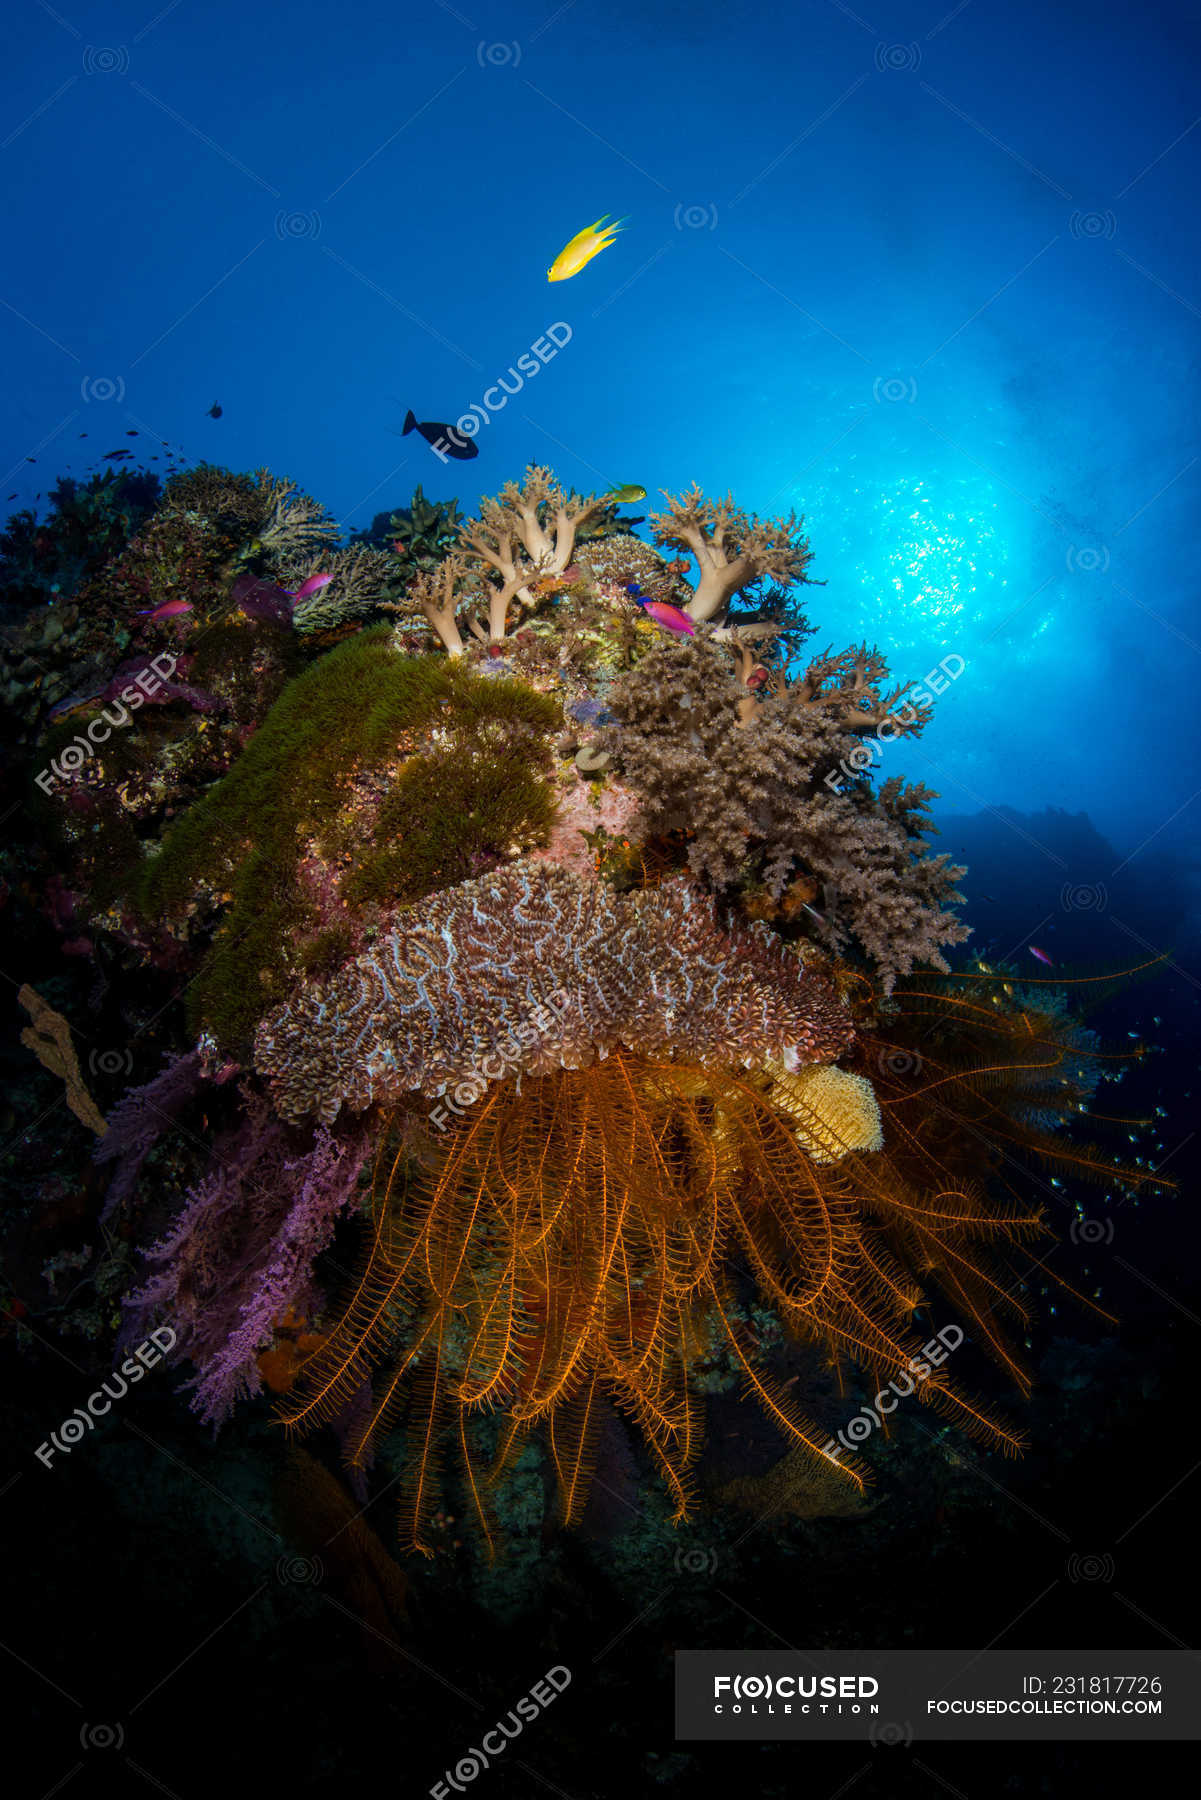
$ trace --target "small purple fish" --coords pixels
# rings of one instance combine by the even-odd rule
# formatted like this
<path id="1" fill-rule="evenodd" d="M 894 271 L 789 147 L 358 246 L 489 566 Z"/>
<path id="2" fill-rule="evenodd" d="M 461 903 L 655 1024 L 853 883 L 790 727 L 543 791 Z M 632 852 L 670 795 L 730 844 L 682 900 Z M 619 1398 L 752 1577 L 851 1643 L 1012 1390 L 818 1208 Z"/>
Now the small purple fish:
<path id="1" fill-rule="evenodd" d="M 232 589 L 232 597 L 247 617 L 260 621 L 290 626 L 295 606 L 330 583 L 334 578 L 332 573 L 324 572 L 311 576 L 296 590 L 287 590 L 266 578 L 258 578 L 247 572 L 238 577 Z"/>
<path id="2" fill-rule="evenodd" d="M 306 580 L 298 590 L 280 590 L 288 595 L 294 601 L 300 601 L 319 591 L 331 582 L 334 578 L 332 573 L 325 572 L 312 575 Z"/>
<path id="3" fill-rule="evenodd" d="M 696 632 L 694 622 L 680 609 L 669 603 L 643 600 L 641 603 L 645 612 L 661 627 L 673 633 L 683 635 L 692 635 Z"/>
<path id="4" fill-rule="evenodd" d="M 155 609 L 143 609 L 138 616 L 148 616 L 152 622 L 177 617 L 192 610 L 191 603 L 181 599 L 173 599 L 163 603 Z"/>
<path id="5" fill-rule="evenodd" d="M 1046 966 L 1051 967 L 1055 966 L 1053 961 L 1047 953 L 1031 943 L 1028 947 L 1031 954 L 1040 962 Z"/>

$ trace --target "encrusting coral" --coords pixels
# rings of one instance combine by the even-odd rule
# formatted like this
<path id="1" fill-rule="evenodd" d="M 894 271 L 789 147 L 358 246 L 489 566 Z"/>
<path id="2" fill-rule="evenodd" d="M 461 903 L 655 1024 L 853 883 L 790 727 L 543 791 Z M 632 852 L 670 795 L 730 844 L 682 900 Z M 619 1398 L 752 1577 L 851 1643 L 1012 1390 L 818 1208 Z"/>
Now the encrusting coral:
<path id="1" fill-rule="evenodd" d="M 775 1058 L 790 1068 L 838 1056 L 852 1041 L 851 1017 L 836 991 L 761 925 L 722 930 L 710 896 L 678 878 L 619 899 L 608 887 L 556 868 L 511 866 L 448 891 L 399 923 L 334 978 L 304 993 L 264 1020 L 256 1040 L 256 1067 L 268 1078 L 281 1116 L 335 1118 L 343 1102 L 356 1112 L 416 1090 L 435 1097 L 466 1083 L 502 1073 L 583 1067 L 621 1045 L 646 1056 L 669 1055 L 681 1045 L 701 1067 L 760 1066 Z M 554 1021 L 534 1027 L 550 1006 Z"/>

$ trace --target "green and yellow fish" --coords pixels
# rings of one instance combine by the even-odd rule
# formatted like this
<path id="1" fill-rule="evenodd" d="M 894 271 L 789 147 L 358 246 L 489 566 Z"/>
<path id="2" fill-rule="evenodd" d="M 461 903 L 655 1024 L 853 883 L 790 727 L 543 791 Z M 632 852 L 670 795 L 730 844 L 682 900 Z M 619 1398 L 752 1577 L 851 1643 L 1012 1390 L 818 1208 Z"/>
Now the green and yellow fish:
<path id="1" fill-rule="evenodd" d="M 607 490 L 604 497 L 620 504 L 631 504 L 645 499 L 648 491 L 642 486 L 635 484 L 627 484 Z"/>
<path id="2" fill-rule="evenodd" d="M 568 279 L 579 273 L 590 260 L 614 241 L 613 235 L 624 225 L 625 219 L 606 226 L 604 221 L 609 215 L 604 215 L 596 222 L 577 233 L 560 252 L 547 271 L 548 281 L 554 282 Z"/>

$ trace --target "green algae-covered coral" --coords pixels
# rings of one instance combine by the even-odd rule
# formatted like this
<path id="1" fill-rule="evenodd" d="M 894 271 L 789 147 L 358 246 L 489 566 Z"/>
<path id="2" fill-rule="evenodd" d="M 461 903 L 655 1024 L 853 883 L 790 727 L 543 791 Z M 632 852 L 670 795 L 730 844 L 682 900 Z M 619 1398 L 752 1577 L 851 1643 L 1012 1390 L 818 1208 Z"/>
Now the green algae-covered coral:
<path id="1" fill-rule="evenodd" d="M 406 903 L 493 866 L 505 856 L 545 841 L 554 818 L 549 739 L 562 721 L 558 702 L 514 681 L 480 676 L 449 660 L 401 656 L 382 626 L 342 644 L 289 684 L 230 772 L 177 822 L 140 879 L 137 898 L 141 912 L 180 933 L 192 918 L 229 907 L 190 994 L 192 1022 L 233 1053 L 247 1049 L 261 1013 L 285 996 L 298 969 L 319 969 L 328 956 L 352 949 L 371 920 L 371 906 Z"/>

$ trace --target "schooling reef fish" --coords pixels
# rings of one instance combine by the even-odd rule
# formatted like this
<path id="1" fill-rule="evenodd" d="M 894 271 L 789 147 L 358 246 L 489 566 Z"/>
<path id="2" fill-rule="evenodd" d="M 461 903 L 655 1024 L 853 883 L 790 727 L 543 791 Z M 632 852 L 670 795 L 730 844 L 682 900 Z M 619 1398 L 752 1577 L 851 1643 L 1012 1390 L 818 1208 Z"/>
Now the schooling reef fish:
<path id="1" fill-rule="evenodd" d="M 1050 967 L 1054 966 L 1053 961 L 1045 951 L 1038 947 L 1031 944 L 1028 947 L 1031 955 L 1044 965 Z"/>
<path id="2" fill-rule="evenodd" d="M 624 225 L 625 219 L 608 225 L 603 222 L 609 215 L 604 215 L 596 222 L 577 233 L 564 247 L 547 270 L 548 281 L 554 282 L 568 279 L 579 273 L 590 260 L 614 241 L 614 234 Z"/>
<path id="3" fill-rule="evenodd" d="M 214 419 L 219 419 L 223 414 L 223 407 L 218 403 L 214 403 L 207 411 L 206 415 Z"/>
<path id="4" fill-rule="evenodd" d="M 449 425 L 432 421 L 419 422 L 411 409 L 407 413 L 401 435 L 407 435 L 415 429 L 437 451 L 459 460 L 471 459 L 478 455 L 478 446 L 454 431 Z"/>
<path id="5" fill-rule="evenodd" d="M 607 490 L 604 497 L 620 504 L 630 504 L 643 500 L 647 497 L 647 490 L 642 486 L 635 484 L 627 484 Z"/>

